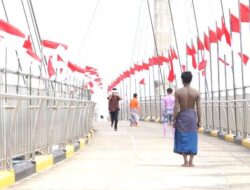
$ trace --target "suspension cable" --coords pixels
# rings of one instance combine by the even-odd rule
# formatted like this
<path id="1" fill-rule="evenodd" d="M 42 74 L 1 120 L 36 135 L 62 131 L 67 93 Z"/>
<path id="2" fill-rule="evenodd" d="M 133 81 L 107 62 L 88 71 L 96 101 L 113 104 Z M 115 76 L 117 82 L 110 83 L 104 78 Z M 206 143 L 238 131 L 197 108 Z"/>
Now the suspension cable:
<path id="1" fill-rule="evenodd" d="M 82 50 L 86 40 L 88 34 L 92 24 L 97 10 L 100 2 L 100 0 L 98 0 L 95 7 L 89 22 L 87 28 L 86 32 L 84 34 L 83 38 L 81 42 L 81 44 L 77 57 L 77 61 L 79 60 L 80 54 Z"/>

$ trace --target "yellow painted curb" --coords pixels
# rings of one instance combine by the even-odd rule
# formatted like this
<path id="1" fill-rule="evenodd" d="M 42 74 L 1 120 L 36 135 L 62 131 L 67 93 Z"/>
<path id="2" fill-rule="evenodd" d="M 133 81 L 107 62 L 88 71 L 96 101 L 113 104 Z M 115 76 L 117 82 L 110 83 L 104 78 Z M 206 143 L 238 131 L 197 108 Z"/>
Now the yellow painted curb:
<path id="1" fill-rule="evenodd" d="M 4 188 L 11 185 L 15 183 L 15 177 L 14 170 L 8 170 L 3 171 L 0 171 L 0 189 Z"/>
<path id="2" fill-rule="evenodd" d="M 216 130 L 212 130 L 214 131 L 210 131 L 210 135 L 214 137 L 218 137 L 218 131 Z"/>
<path id="3" fill-rule="evenodd" d="M 84 149 L 86 144 L 85 143 L 85 139 L 80 139 L 82 138 L 79 139 L 80 145 L 80 149 Z"/>
<path id="4" fill-rule="evenodd" d="M 243 139 L 242 141 L 242 145 L 248 148 L 250 148 L 250 139 L 248 137 L 247 139 Z"/>
<path id="5" fill-rule="evenodd" d="M 160 122 L 160 118 L 159 117 L 154 121 L 157 122 L 159 123 Z"/>
<path id="6" fill-rule="evenodd" d="M 89 132 L 87 136 L 89 140 L 91 138 L 92 138 L 91 132 L 90 134 Z"/>
<path id="7" fill-rule="evenodd" d="M 198 133 L 204 133 L 204 129 L 205 128 L 202 127 L 198 128 Z"/>
<path id="8" fill-rule="evenodd" d="M 94 134 L 94 130 L 89 131 L 91 132 L 92 138 Z"/>
<path id="9" fill-rule="evenodd" d="M 53 164 L 53 155 L 51 154 L 49 155 L 40 155 L 35 157 L 36 168 L 36 172 L 39 172 L 43 170 L 52 166 Z"/>
<path id="10" fill-rule="evenodd" d="M 145 121 L 150 121 L 150 116 L 148 116 L 148 117 L 143 120 Z"/>
<path id="11" fill-rule="evenodd" d="M 226 141 L 231 142 L 233 143 L 234 141 L 234 135 L 232 134 L 226 134 L 228 135 L 224 135 L 226 136 L 224 137 Z"/>
<path id="12" fill-rule="evenodd" d="M 65 149 L 66 151 L 66 158 L 68 158 L 72 157 L 72 156 L 74 152 L 74 147 L 71 145 L 66 145 Z"/>

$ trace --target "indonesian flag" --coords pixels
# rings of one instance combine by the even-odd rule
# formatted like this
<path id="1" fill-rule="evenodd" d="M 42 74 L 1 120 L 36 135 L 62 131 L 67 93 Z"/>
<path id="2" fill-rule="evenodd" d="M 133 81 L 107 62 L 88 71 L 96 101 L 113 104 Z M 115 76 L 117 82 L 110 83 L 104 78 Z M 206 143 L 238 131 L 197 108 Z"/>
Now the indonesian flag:
<path id="1" fill-rule="evenodd" d="M 25 38 L 25 34 L 17 28 L 14 26 L 8 23 L 1 19 L 0 20 L 0 30 L 1 30 L 9 34 L 17 36 L 23 38 Z"/>

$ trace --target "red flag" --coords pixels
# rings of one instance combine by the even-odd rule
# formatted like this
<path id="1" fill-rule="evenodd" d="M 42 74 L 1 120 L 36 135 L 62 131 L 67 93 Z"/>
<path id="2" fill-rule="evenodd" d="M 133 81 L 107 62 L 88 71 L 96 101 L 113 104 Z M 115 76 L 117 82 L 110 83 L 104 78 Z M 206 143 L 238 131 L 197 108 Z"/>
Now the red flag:
<path id="1" fill-rule="evenodd" d="M 125 78 L 129 78 L 130 76 L 130 72 L 129 71 L 125 71 L 124 76 Z"/>
<path id="2" fill-rule="evenodd" d="M 94 86 L 92 81 L 91 80 L 88 84 L 90 88 L 94 88 L 92 87 Z"/>
<path id="3" fill-rule="evenodd" d="M 170 47 L 170 52 L 172 59 L 178 59 L 178 57 L 174 49 L 175 48 Z"/>
<path id="4" fill-rule="evenodd" d="M 30 39 L 30 36 L 28 36 L 28 37 L 24 42 L 23 47 L 28 50 L 32 50 L 33 49 L 32 46 Z"/>
<path id="5" fill-rule="evenodd" d="M 17 28 L 14 26 L 8 23 L 1 19 L 0 20 L 0 30 L 1 30 L 12 35 L 19 36 L 17 37 L 25 38 L 25 34 Z"/>
<path id="6" fill-rule="evenodd" d="M 50 79 L 51 77 L 51 76 L 55 75 L 55 71 L 52 64 L 51 60 L 51 56 L 50 55 L 48 62 L 48 74 Z"/>
<path id="7" fill-rule="evenodd" d="M 229 32 L 223 19 L 222 20 L 222 36 L 224 33 L 226 40 L 227 43 L 230 47 L 231 45 L 231 37 Z"/>
<path id="8" fill-rule="evenodd" d="M 186 54 L 188 55 L 192 55 L 196 52 L 193 51 L 193 48 L 191 48 L 187 45 L 189 44 L 186 44 Z"/>
<path id="9" fill-rule="evenodd" d="M 71 71 L 75 72 L 76 71 L 81 73 L 85 73 L 87 71 L 82 68 L 74 64 L 69 61 L 68 62 L 68 66 L 71 70 Z"/>
<path id="10" fill-rule="evenodd" d="M 59 61 L 64 62 L 61 56 L 59 55 L 57 55 L 57 61 Z"/>
<path id="11" fill-rule="evenodd" d="M 131 75 L 135 74 L 135 72 L 134 68 L 131 68 L 130 66 L 130 70 L 129 70 Z"/>
<path id="12" fill-rule="evenodd" d="M 35 53 L 34 53 L 32 49 L 28 49 L 26 52 L 26 53 L 39 62 L 41 62 L 41 58 Z"/>
<path id="13" fill-rule="evenodd" d="M 169 72 L 168 79 L 168 80 L 170 83 L 174 81 L 175 77 L 173 65 L 172 59 L 170 59 L 170 64 L 171 68 Z"/>
<path id="14" fill-rule="evenodd" d="M 206 74 L 206 70 L 203 70 L 202 72 L 202 76 L 205 76 Z"/>
<path id="15" fill-rule="evenodd" d="M 208 36 L 207 37 L 206 33 L 204 33 L 204 45 L 207 51 L 210 51 L 210 42 Z"/>
<path id="16" fill-rule="evenodd" d="M 94 94 L 94 90 L 92 89 L 88 90 L 90 91 L 90 94 Z"/>
<path id="17" fill-rule="evenodd" d="M 174 81 L 175 78 L 174 71 L 175 70 L 171 69 L 168 76 L 168 80 L 170 83 Z"/>
<path id="18" fill-rule="evenodd" d="M 147 63 L 151 66 L 153 66 L 153 59 L 151 58 L 150 57 L 148 62 L 150 63 Z"/>
<path id="19" fill-rule="evenodd" d="M 60 73 L 64 72 L 63 71 L 63 68 L 60 68 Z"/>
<path id="20" fill-rule="evenodd" d="M 249 57 L 248 56 L 244 54 L 239 52 L 238 55 L 239 53 L 240 58 L 241 58 L 243 63 L 246 65 L 249 59 Z"/>
<path id="21" fill-rule="evenodd" d="M 227 66 L 231 65 L 225 61 L 221 58 L 217 59 Z"/>
<path id="22" fill-rule="evenodd" d="M 145 80 L 143 79 L 142 78 L 139 82 L 139 84 L 144 85 L 145 85 Z"/>
<path id="23" fill-rule="evenodd" d="M 149 70 L 149 64 L 145 63 L 142 63 L 144 71 L 145 70 Z"/>
<path id="24" fill-rule="evenodd" d="M 209 30 L 209 39 L 210 43 L 217 43 L 218 40 L 217 37 L 216 33 L 210 29 Z"/>
<path id="25" fill-rule="evenodd" d="M 199 37 L 198 39 L 198 43 L 197 41 L 198 45 L 198 50 L 204 50 L 204 45 L 200 39 Z"/>
<path id="26" fill-rule="evenodd" d="M 221 40 L 223 34 L 222 31 L 222 29 L 217 26 L 216 29 L 216 33 L 218 40 L 222 41 Z"/>
<path id="27" fill-rule="evenodd" d="M 181 65 L 182 69 L 182 72 L 185 72 L 186 70 L 186 65 Z"/>
<path id="28" fill-rule="evenodd" d="M 60 43 L 47 40 L 42 40 L 42 42 L 41 42 L 43 46 L 49 48 L 56 49 L 59 47 L 57 46 L 61 46 L 64 47 L 65 51 L 68 47 L 68 46 L 64 44 Z"/>
<path id="29" fill-rule="evenodd" d="M 30 41 L 30 36 L 28 36 L 28 37 L 24 42 L 23 46 L 26 50 L 27 48 L 26 53 L 39 62 L 41 62 L 41 58 L 33 51 L 32 45 Z"/>
<path id="30" fill-rule="evenodd" d="M 192 56 L 192 65 L 195 70 L 197 67 L 196 58 L 194 53 Z"/>
<path id="31" fill-rule="evenodd" d="M 232 14 L 231 13 L 230 19 L 231 17 L 231 31 L 234 32 L 238 32 L 239 34 L 240 30 L 240 23 L 238 18 Z"/>
<path id="32" fill-rule="evenodd" d="M 198 68 L 199 71 L 205 69 L 207 65 L 207 61 L 204 59 L 199 63 Z"/>
<path id="33" fill-rule="evenodd" d="M 140 66 L 138 64 L 134 64 L 134 70 L 140 72 Z"/>
<path id="34" fill-rule="evenodd" d="M 195 68 L 197 67 L 195 55 L 196 54 L 196 50 L 192 42 L 192 48 L 190 48 L 186 43 L 186 47 L 187 55 L 191 55 L 192 57 L 192 62 L 193 68 L 197 69 Z"/>
<path id="35" fill-rule="evenodd" d="M 241 3 L 240 4 L 240 16 L 241 22 L 250 22 L 250 11 L 249 7 Z"/>
<path id="36" fill-rule="evenodd" d="M 85 68 L 87 71 L 91 71 L 92 70 L 97 71 L 97 69 L 90 66 L 86 66 Z"/>

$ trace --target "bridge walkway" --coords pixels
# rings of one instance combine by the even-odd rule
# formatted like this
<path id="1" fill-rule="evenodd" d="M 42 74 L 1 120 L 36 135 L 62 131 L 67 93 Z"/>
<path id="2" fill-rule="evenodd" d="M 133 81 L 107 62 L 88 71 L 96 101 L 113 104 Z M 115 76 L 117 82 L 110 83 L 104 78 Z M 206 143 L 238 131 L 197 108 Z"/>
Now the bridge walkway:
<path id="1" fill-rule="evenodd" d="M 127 121 L 119 122 L 118 131 L 116 133 L 108 122 L 101 122 L 95 123 L 94 127 L 95 131 L 94 136 L 84 150 L 76 152 L 74 156 L 42 172 L 35 174 L 16 183 L 7 189 L 24 190 L 51 190 L 58 189 L 67 190 L 72 189 L 99 190 L 190 190 L 224 189 L 229 190 L 250 190 L 250 150 L 242 146 L 203 134 L 199 134 L 199 151 L 194 160 L 196 167 L 185 168 L 180 166 L 183 161 L 181 156 L 173 153 L 173 138 L 163 138 L 161 124 L 157 123 L 141 122 L 140 127 L 132 128 Z"/>

